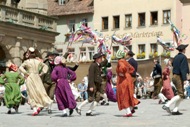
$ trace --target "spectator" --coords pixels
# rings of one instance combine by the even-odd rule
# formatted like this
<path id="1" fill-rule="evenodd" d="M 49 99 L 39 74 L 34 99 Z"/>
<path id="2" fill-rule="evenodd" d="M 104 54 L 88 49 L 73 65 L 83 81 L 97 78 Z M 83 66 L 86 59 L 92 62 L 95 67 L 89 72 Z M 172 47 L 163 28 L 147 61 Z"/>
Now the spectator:
<path id="1" fill-rule="evenodd" d="M 87 86 L 85 83 L 85 78 L 84 80 L 83 78 L 82 83 L 78 84 L 78 90 L 80 93 L 82 100 L 84 100 L 88 99 Z"/>
<path id="2" fill-rule="evenodd" d="M 5 88 L 1 83 L 0 85 L 0 105 L 1 107 L 1 102 L 3 102 L 4 107 L 5 105 L 4 96 Z"/>

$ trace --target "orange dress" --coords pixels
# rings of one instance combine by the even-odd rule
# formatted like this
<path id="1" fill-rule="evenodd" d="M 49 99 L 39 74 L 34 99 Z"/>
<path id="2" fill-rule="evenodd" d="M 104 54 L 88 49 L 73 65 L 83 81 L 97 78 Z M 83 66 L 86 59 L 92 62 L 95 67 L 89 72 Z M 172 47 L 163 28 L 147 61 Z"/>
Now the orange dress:
<path id="1" fill-rule="evenodd" d="M 129 107 L 133 107 L 141 102 L 135 98 L 134 97 L 134 87 L 131 75 L 129 74 L 132 74 L 134 70 L 134 68 L 124 59 L 120 59 L 118 62 L 117 69 L 116 67 L 117 77 L 117 98 L 118 106 L 119 110 L 125 109 Z"/>

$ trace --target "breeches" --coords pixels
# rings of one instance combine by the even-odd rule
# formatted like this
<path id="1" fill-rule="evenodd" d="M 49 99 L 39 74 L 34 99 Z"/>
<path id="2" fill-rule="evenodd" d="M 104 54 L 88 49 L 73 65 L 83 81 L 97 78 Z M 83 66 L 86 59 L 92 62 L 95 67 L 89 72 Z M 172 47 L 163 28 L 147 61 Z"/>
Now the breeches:
<path id="1" fill-rule="evenodd" d="M 180 75 L 178 75 L 174 74 L 172 80 L 172 81 L 175 86 L 177 90 L 177 95 L 178 95 L 182 98 L 184 98 L 184 85 Z"/>

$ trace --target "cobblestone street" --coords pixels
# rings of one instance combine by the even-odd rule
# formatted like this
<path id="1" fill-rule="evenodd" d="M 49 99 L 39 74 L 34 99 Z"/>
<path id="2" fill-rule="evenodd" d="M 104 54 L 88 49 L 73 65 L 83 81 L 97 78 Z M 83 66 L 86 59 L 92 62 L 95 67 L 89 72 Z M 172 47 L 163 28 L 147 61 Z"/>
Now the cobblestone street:
<path id="1" fill-rule="evenodd" d="M 126 118 L 122 117 L 122 115 L 126 112 L 122 111 L 119 111 L 116 103 L 112 103 L 111 102 L 109 106 L 100 106 L 100 105 L 95 108 L 94 114 L 96 114 L 96 116 L 90 117 L 85 116 L 85 114 L 88 109 L 90 105 L 85 106 L 82 111 L 82 116 L 79 116 L 75 111 L 71 117 L 61 117 L 61 113 L 62 112 L 58 111 L 56 103 L 53 104 L 53 113 L 50 115 L 47 114 L 47 111 L 43 110 L 38 116 L 31 116 L 32 112 L 29 105 L 21 106 L 20 105 L 19 114 L 6 114 L 7 110 L 6 107 L 1 106 L 0 109 L 0 127 L 13 127 L 11 126 L 20 127 L 77 127 L 125 127 L 123 126 L 132 127 L 185 127 L 189 127 L 190 125 L 189 119 L 190 113 L 190 100 L 184 100 L 180 106 L 180 110 L 183 114 L 184 115 L 174 116 L 170 115 L 165 111 L 162 109 L 162 105 L 158 105 L 158 100 L 147 99 L 145 100 L 141 100 L 141 103 L 133 116 L 134 117 Z"/>

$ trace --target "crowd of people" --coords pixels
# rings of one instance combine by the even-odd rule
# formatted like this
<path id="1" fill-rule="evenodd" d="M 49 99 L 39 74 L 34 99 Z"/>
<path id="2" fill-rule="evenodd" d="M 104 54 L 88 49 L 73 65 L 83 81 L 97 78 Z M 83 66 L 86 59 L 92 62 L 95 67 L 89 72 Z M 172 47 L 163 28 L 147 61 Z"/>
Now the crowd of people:
<path id="1" fill-rule="evenodd" d="M 165 67 L 163 70 L 158 59 L 154 59 L 154 67 L 150 76 L 142 77 L 138 72 L 138 62 L 132 57 L 136 54 L 129 50 L 117 50 L 116 56 L 118 60 L 116 70 L 116 74 L 112 73 L 111 59 L 107 56 L 110 54 L 95 53 L 93 57 L 94 60 L 89 67 L 88 73 L 75 88 L 74 82 L 77 77 L 76 71 L 79 66 L 78 62 L 72 67 L 66 65 L 69 54 L 68 52 L 63 56 L 59 56 L 59 54 L 55 52 L 48 52 L 45 60 L 43 60 L 37 49 L 30 47 L 23 55 L 23 60 L 20 67 L 12 63 L 6 64 L 9 70 L 0 75 L 0 104 L 6 105 L 8 109 L 7 114 L 11 114 L 13 108 L 17 114 L 20 105 L 27 103 L 33 111 L 32 116 L 38 115 L 42 110 L 47 109 L 48 114 L 52 114 L 52 103 L 56 101 L 58 108 L 62 113 L 62 117 L 66 117 L 72 115 L 75 109 L 79 115 L 82 115 L 82 109 L 86 104 L 92 103 L 86 113 L 86 116 L 95 116 L 92 112 L 98 104 L 108 106 L 110 102 L 117 102 L 119 110 L 125 110 L 123 117 L 132 117 L 135 112 L 139 103 L 140 105 L 140 99 L 145 99 L 149 98 L 154 99 L 159 99 L 158 104 L 164 104 L 162 108 L 172 115 L 179 115 L 183 114 L 179 110 L 179 105 L 185 96 L 188 100 L 190 96 L 190 85 L 187 76 L 189 73 L 189 69 L 187 59 L 185 55 L 186 47 L 189 45 L 181 45 L 176 48 L 180 52 L 174 57 L 173 61 L 170 59 L 164 59 Z M 171 111 L 170 106 L 175 103 L 174 109 Z M 81 103 L 77 103 L 78 99 Z M 171 73 L 173 74 L 170 80 Z M 70 112 L 68 114 L 66 109 Z"/>

